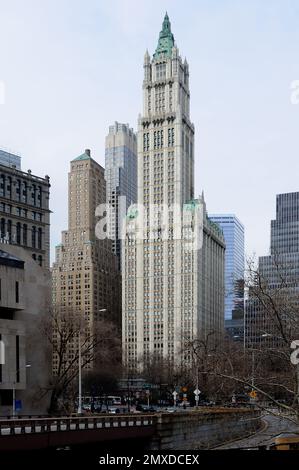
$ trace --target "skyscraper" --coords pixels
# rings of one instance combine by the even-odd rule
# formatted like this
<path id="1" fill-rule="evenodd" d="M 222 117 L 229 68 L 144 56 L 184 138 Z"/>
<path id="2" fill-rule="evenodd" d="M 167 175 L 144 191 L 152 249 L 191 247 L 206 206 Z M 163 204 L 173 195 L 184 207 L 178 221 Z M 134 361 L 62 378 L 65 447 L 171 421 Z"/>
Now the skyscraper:
<path id="1" fill-rule="evenodd" d="M 111 241 L 106 239 L 102 240 L 97 239 L 95 231 L 96 221 L 95 211 L 98 205 L 106 203 L 106 185 L 104 177 L 104 169 L 91 157 L 89 148 L 83 154 L 71 161 L 71 170 L 69 174 L 69 205 L 68 230 L 62 232 L 62 243 L 56 247 L 56 258 L 52 270 L 52 285 L 53 305 L 62 312 L 70 309 L 78 315 L 82 316 L 87 323 L 89 332 L 93 332 L 93 327 L 96 321 L 105 317 L 120 325 L 120 281 L 117 266 L 117 258 L 112 254 Z M 57 357 L 53 357 L 53 371 L 56 372 L 57 362 Z M 77 338 L 74 338 L 74 344 L 70 346 L 70 355 L 72 347 L 76 347 Z M 90 363 L 87 368 L 92 368 L 94 364 Z"/>
<path id="2" fill-rule="evenodd" d="M 232 214 L 214 214 L 209 216 L 209 218 L 220 226 L 223 232 L 226 246 L 225 259 L 225 320 L 232 320 L 234 311 L 241 309 L 243 312 L 243 307 L 244 295 L 240 297 L 240 294 L 237 281 L 244 280 L 244 255 L 244 226 L 236 216 Z"/>
<path id="3" fill-rule="evenodd" d="M 276 196 L 276 219 L 271 221 L 270 251 L 270 255 L 259 257 L 258 264 L 258 270 L 264 290 L 267 294 L 268 302 L 261 303 L 255 296 L 251 295 L 246 303 L 246 340 L 248 345 L 265 341 L 277 344 L 277 331 L 281 328 L 281 324 L 285 321 L 291 321 L 292 313 L 294 306 L 293 302 L 298 303 L 299 281 L 299 192 L 292 193 L 280 194 Z M 275 309 L 275 301 L 278 305 L 281 303 L 278 314 L 274 311 L 272 316 L 272 309 Z M 286 314 L 285 310 L 289 310 Z"/>
<path id="4" fill-rule="evenodd" d="M 106 190 L 106 201 L 108 205 L 108 212 L 107 216 L 109 237 L 112 241 L 112 249 L 118 258 L 119 268 L 121 263 L 121 236 L 122 226 L 127 210 L 131 204 L 137 202 L 137 140 L 136 135 L 129 125 L 115 122 L 115 124 L 109 127 L 109 133 L 106 138 L 105 147 L 105 168 Z"/>
<path id="5" fill-rule="evenodd" d="M 49 258 L 50 254 L 49 245 L 50 216 L 49 205 L 49 201 L 50 179 L 48 175 L 43 178 L 33 175 L 29 169 L 27 173 L 20 170 L 20 157 L 8 153 L 0 150 L 0 243 L 7 244 L 14 244 L 24 247 L 36 262 L 40 265 L 49 268 Z"/>
<path id="6" fill-rule="evenodd" d="M 147 51 L 144 60 L 143 105 L 143 115 L 138 122 L 138 206 L 129 208 L 127 217 L 126 238 L 123 248 L 123 264 L 122 268 L 123 286 L 123 346 L 124 362 L 134 369 L 155 354 L 177 363 L 191 363 L 190 351 L 186 353 L 186 344 L 198 336 L 212 330 L 219 332 L 223 328 L 224 307 L 223 303 L 224 240 L 219 228 L 207 218 L 203 198 L 194 199 L 194 127 L 190 119 L 189 67 L 187 61 L 182 61 L 172 33 L 169 19 L 166 13 L 153 59 Z"/>

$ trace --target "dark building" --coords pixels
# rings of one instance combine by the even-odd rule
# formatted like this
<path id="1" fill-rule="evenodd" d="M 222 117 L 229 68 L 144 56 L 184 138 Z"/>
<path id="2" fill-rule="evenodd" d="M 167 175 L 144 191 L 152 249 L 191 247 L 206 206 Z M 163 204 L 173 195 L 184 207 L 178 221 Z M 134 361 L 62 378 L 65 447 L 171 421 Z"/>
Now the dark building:
<path id="1" fill-rule="evenodd" d="M 280 328 L 288 325 L 292 328 L 291 324 L 298 309 L 299 279 L 299 192 L 276 195 L 276 219 L 271 221 L 271 234 L 270 255 L 259 257 L 258 270 L 263 289 L 266 293 L 264 304 L 249 290 L 249 297 L 246 303 L 246 341 L 247 345 L 266 343 L 273 345 L 280 345 Z M 279 311 L 277 315 L 274 308 L 271 304 L 271 297 Z M 267 295 L 269 300 L 267 303 Z"/>

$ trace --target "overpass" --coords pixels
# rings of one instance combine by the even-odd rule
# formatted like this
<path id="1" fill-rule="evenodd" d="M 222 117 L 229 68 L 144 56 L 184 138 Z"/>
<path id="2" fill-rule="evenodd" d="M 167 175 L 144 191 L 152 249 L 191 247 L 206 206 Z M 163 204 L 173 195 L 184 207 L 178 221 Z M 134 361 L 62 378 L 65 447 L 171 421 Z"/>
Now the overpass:
<path id="1" fill-rule="evenodd" d="M 94 444 L 106 446 L 128 441 L 136 446 L 137 440 L 143 442 L 147 449 L 157 450 L 180 449 L 206 449 L 234 438 L 246 436 L 256 431 L 261 425 L 260 412 L 249 409 L 209 409 L 170 413 L 118 415 L 114 416 L 102 415 L 83 417 L 35 418 L 8 419 L 0 420 L 0 452 L 7 451 L 39 450 L 52 449 L 68 446 L 73 447 Z"/>

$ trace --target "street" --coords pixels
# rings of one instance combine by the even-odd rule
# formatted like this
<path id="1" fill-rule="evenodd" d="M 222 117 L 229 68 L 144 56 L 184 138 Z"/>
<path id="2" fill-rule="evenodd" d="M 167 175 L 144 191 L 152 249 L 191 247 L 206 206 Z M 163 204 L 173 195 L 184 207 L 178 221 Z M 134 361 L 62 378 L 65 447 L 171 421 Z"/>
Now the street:
<path id="1" fill-rule="evenodd" d="M 284 433 L 299 433 L 299 426 L 284 418 L 267 414 L 262 419 L 265 425 L 261 431 L 250 437 L 234 441 L 214 448 L 215 450 L 236 449 L 244 449 L 255 448 L 259 446 L 268 446 L 274 443 L 275 439 L 279 434 Z"/>

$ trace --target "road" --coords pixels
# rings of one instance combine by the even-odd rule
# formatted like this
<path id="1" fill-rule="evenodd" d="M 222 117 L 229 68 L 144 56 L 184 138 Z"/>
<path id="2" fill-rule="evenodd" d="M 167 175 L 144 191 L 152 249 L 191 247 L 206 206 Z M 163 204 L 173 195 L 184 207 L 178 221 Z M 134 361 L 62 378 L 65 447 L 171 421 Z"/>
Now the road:
<path id="1" fill-rule="evenodd" d="M 299 433 L 299 426 L 284 418 L 268 414 L 263 417 L 263 421 L 265 426 L 261 431 L 250 437 L 238 440 L 219 446 L 215 447 L 214 449 L 224 450 L 225 449 L 242 449 L 255 448 L 259 446 L 267 446 L 273 443 L 275 439 L 279 434 L 284 433 Z"/>

